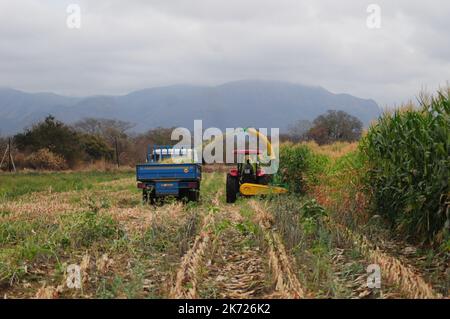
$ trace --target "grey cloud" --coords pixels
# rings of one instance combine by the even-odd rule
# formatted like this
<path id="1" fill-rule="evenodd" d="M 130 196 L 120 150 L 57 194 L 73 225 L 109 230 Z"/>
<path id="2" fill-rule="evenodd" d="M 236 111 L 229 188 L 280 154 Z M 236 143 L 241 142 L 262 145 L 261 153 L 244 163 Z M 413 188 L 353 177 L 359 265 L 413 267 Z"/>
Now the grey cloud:
<path id="1" fill-rule="evenodd" d="M 118 94 L 141 88 L 178 83 L 215 84 L 232 80 L 251 78 L 282 80 L 322 86 L 335 92 L 344 92 L 363 97 L 373 98 L 383 105 L 397 103 L 410 99 L 424 86 L 432 90 L 450 80 L 450 2 L 434 0 L 426 1 L 383 1 L 285 0 L 181 0 L 125 1 L 113 0 L 79 1 L 23 0 L 0 3 L 0 85 L 31 91 L 49 91 L 77 95 L 100 94 Z M 370 30 L 365 26 L 367 5 L 375 1 L 382 7 L 382 29 Z M 65 25 L 67 4 L 79 2 L 82 10 L 82 29 L 70 30 Z"/>

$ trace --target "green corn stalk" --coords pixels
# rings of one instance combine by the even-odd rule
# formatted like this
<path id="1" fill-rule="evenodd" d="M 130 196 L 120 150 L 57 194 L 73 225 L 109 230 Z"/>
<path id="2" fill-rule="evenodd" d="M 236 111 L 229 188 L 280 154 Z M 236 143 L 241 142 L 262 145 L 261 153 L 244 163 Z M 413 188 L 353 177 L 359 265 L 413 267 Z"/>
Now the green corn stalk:
<path id="1" fill-rule="evenodd" d="M 418 110 L 396 111 L 391 114 L 384 114 L 375 125 L 371 127 L 361 143 L 360 148 L 365 155 L 368 162 L 367 182 L 370 192 L 375 212 L 386 217 L 398 232 L 418 241 L 433 240 L 441 238 L 444 233 L 449 231 L 443 226 L 449 223 L 447 215 L 449 196 L 450 144 L 450 100 L 449 91 L 440 93 L 428 102 L 422 102 Z"/>

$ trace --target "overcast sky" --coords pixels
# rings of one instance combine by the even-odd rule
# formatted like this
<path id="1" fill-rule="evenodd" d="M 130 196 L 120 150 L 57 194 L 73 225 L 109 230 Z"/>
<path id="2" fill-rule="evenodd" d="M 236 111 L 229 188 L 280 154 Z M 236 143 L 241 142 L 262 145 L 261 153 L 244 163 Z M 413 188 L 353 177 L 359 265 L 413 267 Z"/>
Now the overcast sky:
<path id="1" fill-rule="evenodd" d="M 308 1 L 292 0 L 111 0 L 72 1 L 56 0 L 0 0 L 0 86 L 34 92 L 47 91 L 70 95 L 119 94 L 142 88 L 180 83 L 213 85 L 239 79 L 261 79 L 280 80 L 320 86 L 337 93 L 342 92 L 376 100 L 381 106 L 390 105 L 411 99 L 423 88 L 431 91 L 450 80 L 450 1 L 439 0 L 417 1 L 312 0 Z M 381 28 L 375 29 L 367 28 L 367 7 L 374 2 L 381 7 Z M 81 29 L 67 27 L 67 6 L 72 3 L 79 4 L 81 11 Z"/>

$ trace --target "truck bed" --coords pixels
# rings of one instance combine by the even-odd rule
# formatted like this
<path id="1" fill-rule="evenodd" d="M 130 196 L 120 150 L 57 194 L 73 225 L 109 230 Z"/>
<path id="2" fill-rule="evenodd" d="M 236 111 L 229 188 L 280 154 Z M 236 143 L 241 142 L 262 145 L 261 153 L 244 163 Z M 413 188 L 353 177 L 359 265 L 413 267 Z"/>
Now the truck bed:
<path id="1" fill-rule="evenodd" d="M 138 181 L 143 182 L 163 180 L 197 180 L 201 179 L 201 164 L 177 164 L 169 163 L 171 164 L 163 163 L 146 163 L 144 164 L 138 164 L 136 167 L 136 176 Z"/>

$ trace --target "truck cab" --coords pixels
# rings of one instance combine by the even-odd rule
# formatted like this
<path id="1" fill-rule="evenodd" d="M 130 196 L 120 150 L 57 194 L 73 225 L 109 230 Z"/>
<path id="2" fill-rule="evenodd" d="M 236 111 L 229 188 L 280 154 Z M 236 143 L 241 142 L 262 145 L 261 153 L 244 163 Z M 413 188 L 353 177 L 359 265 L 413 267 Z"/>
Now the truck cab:
<path id="1" fill-rule="evenodd" d="M 146 163 L 136 165 L 136 171 L 137 187 L 143 191 L 143 201 L 155 204 L 157 200 L 168 196 L 172 196 L 179 199 L 185 199 L 189 201 L 199 201 L 200 187 L 202 176 L 202 167 L 199 161 L 197 151 L 188 147 L 181 147 L 175 148 L 168 145 L 154 145 L 148 148 L 147 152 Z"/>

